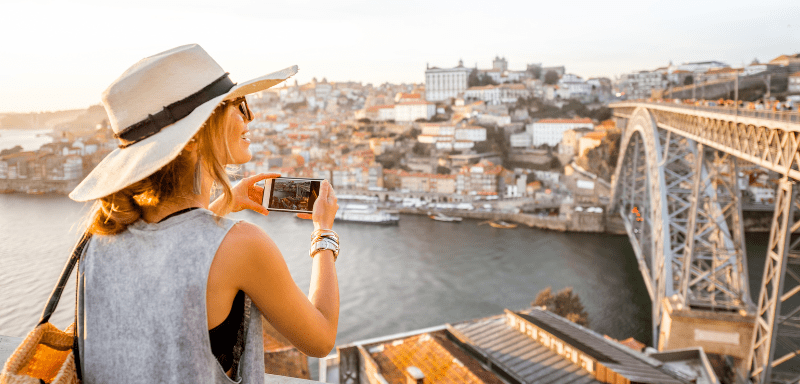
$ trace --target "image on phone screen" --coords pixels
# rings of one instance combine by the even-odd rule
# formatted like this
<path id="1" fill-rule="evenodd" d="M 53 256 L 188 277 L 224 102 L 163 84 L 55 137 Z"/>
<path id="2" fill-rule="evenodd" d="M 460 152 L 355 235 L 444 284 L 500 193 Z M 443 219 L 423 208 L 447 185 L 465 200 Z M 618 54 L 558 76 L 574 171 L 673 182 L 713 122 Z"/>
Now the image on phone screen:
<path id="1" fill-rule="evenodd" d="M 300 212 L 311 212 L 315 201 L 319 195 L 320 185 L 320 180 L 281 178 L 271 179 L 271 184 L 269 192 L 265 189 L 265 198 L 269 195 L 269 203 L 266 207 L 271 210 L 278 210 Z"/>

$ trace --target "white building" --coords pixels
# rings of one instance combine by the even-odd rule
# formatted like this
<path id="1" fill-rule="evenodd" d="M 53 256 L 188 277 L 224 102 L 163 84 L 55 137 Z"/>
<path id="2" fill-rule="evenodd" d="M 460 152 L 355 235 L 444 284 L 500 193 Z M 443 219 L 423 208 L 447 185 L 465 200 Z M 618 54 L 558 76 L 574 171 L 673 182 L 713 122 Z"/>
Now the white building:
<path id="1" fill-rule="evenodd" d="M 745 67 L 743 71 L 744 76 L 754 75 L 760 73 L 764 72 L 779 66 L 775 65 L 767 64 L 754 63 Z"/>
<path id="2" fill-rule="evenodd" d="M 639 71 L 622 75 L 618 83 L 618 87 L 620 91 L 625 93 L 628 99 L 643 99 L 650 98 L 654 89 L 666 89 L 668 82 L 664 75 L 658 71 Z"/>
<path id="3" fill-rule="evenodd" d="M 316 98 L 322 101 L 326 100 L 331 94 L 333 90 L 332 84 L 328 83 L 326 79 L 322 79 L 324 80 L 320 83 L 315 84 L 315 94 Z"/>
<path id="4" fill-rule="evenodd" d="M 425 101 L 417 101 L 415 102 L 408 102 L 397 104 L 394 107 L 395 121 L 400 122 L 412 122 L 421 119 L 428 120 L 436 114 L 436 104 Z"/>
<path id="5" fill-rule="evenodd" d="M 463 150 L 470 149 L 474 146 L 474 142 L 465 140 L 454 140 L 450 141 L 436 141 L 436 148 L 440 150 Z"/>
<path id="6" fill-rule="evenodd" d="M 495 105 L 500 104 L 500 90 L 498 86 L 487 85 L 485 86 L 479 86 L 471 87 L 466 90 L 464 94 L 464 98 L 468 100 L 479 100 L 483 101 L 487 104 L 491 105 Z"/>
<path id="7" fill-rule="evenodd" d="M 554 146 L 561 142 L 565 131 L 572 129 L 587 128 L 592 129 L 593 125 L 592 120 L 588 118 L 582 119 L 544 119 L 532 124 L 526 125 L 526 134 L 531 135 L 532 146 L 539 146 L 543 144 L 550 146 Z"/>
<path id="8" fill-rule="evenodd" d="M 482 127 L 472 126 L 466 126 L 466 127 L 455 128 L 454 136 L 456 140 L 461 140 L 474 142 L 485 141 L 487 137 L 486 129 Z"/>
<path id="9" fill-rule="evenodd" d="M 523 132 L 519 133 L 510 135 L 510 143 L 511 147 L 516 148 L 526 148 L 530 147 L 532 143 L 532 139 L 531 135 L 527 132 Z"/>
<path id="10" fill-rule="evenodd" d="M 701 72 L 703 73 L 716 68 L 726 68 L 731 66 L 722 62 L 716 61 L 704 61 L 702 62 L 694 62 L 684 63 L 678 66 L 676 70 L 682 70 L 696 73 Z"/>
<path id="11" fill-rule="evenodd" d="M 63 165 L 63 180 L 77 180 L 83 178 L 83 169 L 82 158 L 79 156 L 74 156 L 74 155 L 66 158 Z"/>
<path id="12" fill-rule="evenodd" d="M 503 115 L 485 114 L 485 113 L 477 116 L 479 123 L 484 124 L 493 124 L 502 127 L 506 126 L 511 124 L 511 117 L 508 115 Z"/>
<path id="13" fill-rule="evenodd" d="M 793 74 L 788 77 L 788 91 L 791 92 L 796 93 L 800 93 L 800 72 L 798 72 Z"/>
<path id="14" fill-rule="evenodd" d="M 564 98 L 584 98 L 591 95 L 591 85 L 586 82 L 579 76 L 572 74 L 566 74 L 558 81 L 559 89 L 563 92 Z"/>
<path id="15" fill-rule="evenodd" d="M 394 105 L 378 105 L 367 108 L 365 115 L 368 119 L 376 121 L 381 121 L 396 120 L 396 110 Z"/>
<path id="16" fill-rule="evenodd" d="M 420 123 L 421 131 L 422 135 L 431 135 L 433 136 L 446 135 L 454 136 L 455 126 L 451 125 L 438 124 L 434 123 Z"/>
<path id="17" fill-rule="evenodd" d="M 472 69 L 463 67 L 463 61 L 459 61 L 459 65 L 454 68 L 448 68 L 428 67 L 425 72 L 426 80 L 425 84 L 426 100 L 431 101 L 443 101 L 448 99 L 457 97 L 466 91 L 468 82 L 468 77 Z"/>

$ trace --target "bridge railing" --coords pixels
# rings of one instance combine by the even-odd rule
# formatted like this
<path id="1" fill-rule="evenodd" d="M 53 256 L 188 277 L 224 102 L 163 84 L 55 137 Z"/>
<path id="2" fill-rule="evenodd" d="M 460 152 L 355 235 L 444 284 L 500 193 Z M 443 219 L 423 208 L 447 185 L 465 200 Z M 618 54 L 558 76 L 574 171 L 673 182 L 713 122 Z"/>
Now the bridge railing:
<path id="1" fill-rule="evenodd" d="M 625 106 L 625 104 L 645 104 L 657 106 L 665 106 L 690 110 L 702 111 L 726 114 L 745 117 L 759 118 L 792 123 L 800 123 L 800 111 L 783 111 L 761 110 L 756 110 L 719 106 L 702 106 L 663 102 L 639 101 L 626 101 L 624 102 L 614 103 L 610 105 L 613 109 L 614 106 Z"/>

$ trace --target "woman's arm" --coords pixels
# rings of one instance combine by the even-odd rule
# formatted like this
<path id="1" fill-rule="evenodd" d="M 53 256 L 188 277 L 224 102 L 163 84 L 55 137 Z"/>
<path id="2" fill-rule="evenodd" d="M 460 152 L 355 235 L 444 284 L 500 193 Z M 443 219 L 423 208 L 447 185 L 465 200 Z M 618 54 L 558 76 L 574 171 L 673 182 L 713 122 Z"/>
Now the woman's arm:
<path id="1" fill-rule="evenodd" d="M 258 227 L 242 221 L 234 226 L 223 241 L 212 265 L 215 282 L 226 286 L 231 293 L 241 289 L 248 294 L 268 321 L 301 351 L 310 356 L 325 357 L 334 347 L 338 325 L 339 299 L 338 284 L 332 251 L 327 250 L 317 253 L 313 259 L 311 281 L 308 298 L 298 288 L 291 276 L 282 254 L 270 237 Z M 338 204 L 329 183 L 322 182 L 320 197 L 315 204 L 312 216 L 316 228 L 331 228 Z"/>

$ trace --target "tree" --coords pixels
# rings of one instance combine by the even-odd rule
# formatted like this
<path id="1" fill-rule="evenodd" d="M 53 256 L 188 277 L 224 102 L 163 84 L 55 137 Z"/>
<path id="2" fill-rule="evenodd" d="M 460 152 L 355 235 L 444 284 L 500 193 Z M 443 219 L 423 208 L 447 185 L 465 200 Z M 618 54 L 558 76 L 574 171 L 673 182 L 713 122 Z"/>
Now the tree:
<path id="1" fill-rule="evenodd" d="M 452 172 L 451 171 L 450 168 L 445 167 L 440 165 L 441 166 L 437 166 L 437 174 L 448 175 Z"/>
<path id="2" fill-rule="evenodd" d="M 527 72 L 531 74 L 531 75 L 534 79 L 538 79 L 541 77 L 541 73 L 542 69 L 540 66 L 533 66 L 529 65 L 527 69 Z"/>
<path id="3" fill-rule="evenodd" d="M 547 310 L 555 314 L 565 318 L 575 323 L 585 327 L 589 327 L 589 318 L 582 304 L 578 295 L 573 292 L 571 287 L 567 287 L 560 291 L 555 295 L 552 294 L 552 287 L 548 287 L 538 293 L 536 299 L 530 304 L 533 306 L 543 306 Z"/>
<path id="4" fill-rule="evenodd" d="M 13 147 L 14 148 L 0 150 L 0 156 L 8 155 L 13 154 L 19 153 L 23 151 L 23 147 L 19 146 L 21 145 L 17 145 Z"/>
<path id="5" fill-rule="evenodd" d="M 559 79 L 558 73 L 552 70 L 548 70 L 545 74 L 544 79 L 545 84 L 553 85 L 557 83 Z"/>
<path id="6" fill-rule="evenodd" d="M 497 85 L 497 83 L 489 76 L 485 74 L 479 73 L 478 69 L 473 69 L 468 78 L 468 87 L 480 86 L 491 85 Z"/>
<path id="7" fill-rule="evenodd" d="M 683 84 L 685 85 L 689 85 L 693 84 L 694 80 L 692 75 L 688 75 L 684 80 Z"/>
<path id="8" fill-rule="evenodd" d="M 549 163 L 549 167 L 551 170 L 555 170 L 560 169 L 563 167 L 560 161 L 557 156 L 552 156 L 551 160 Z"/>

